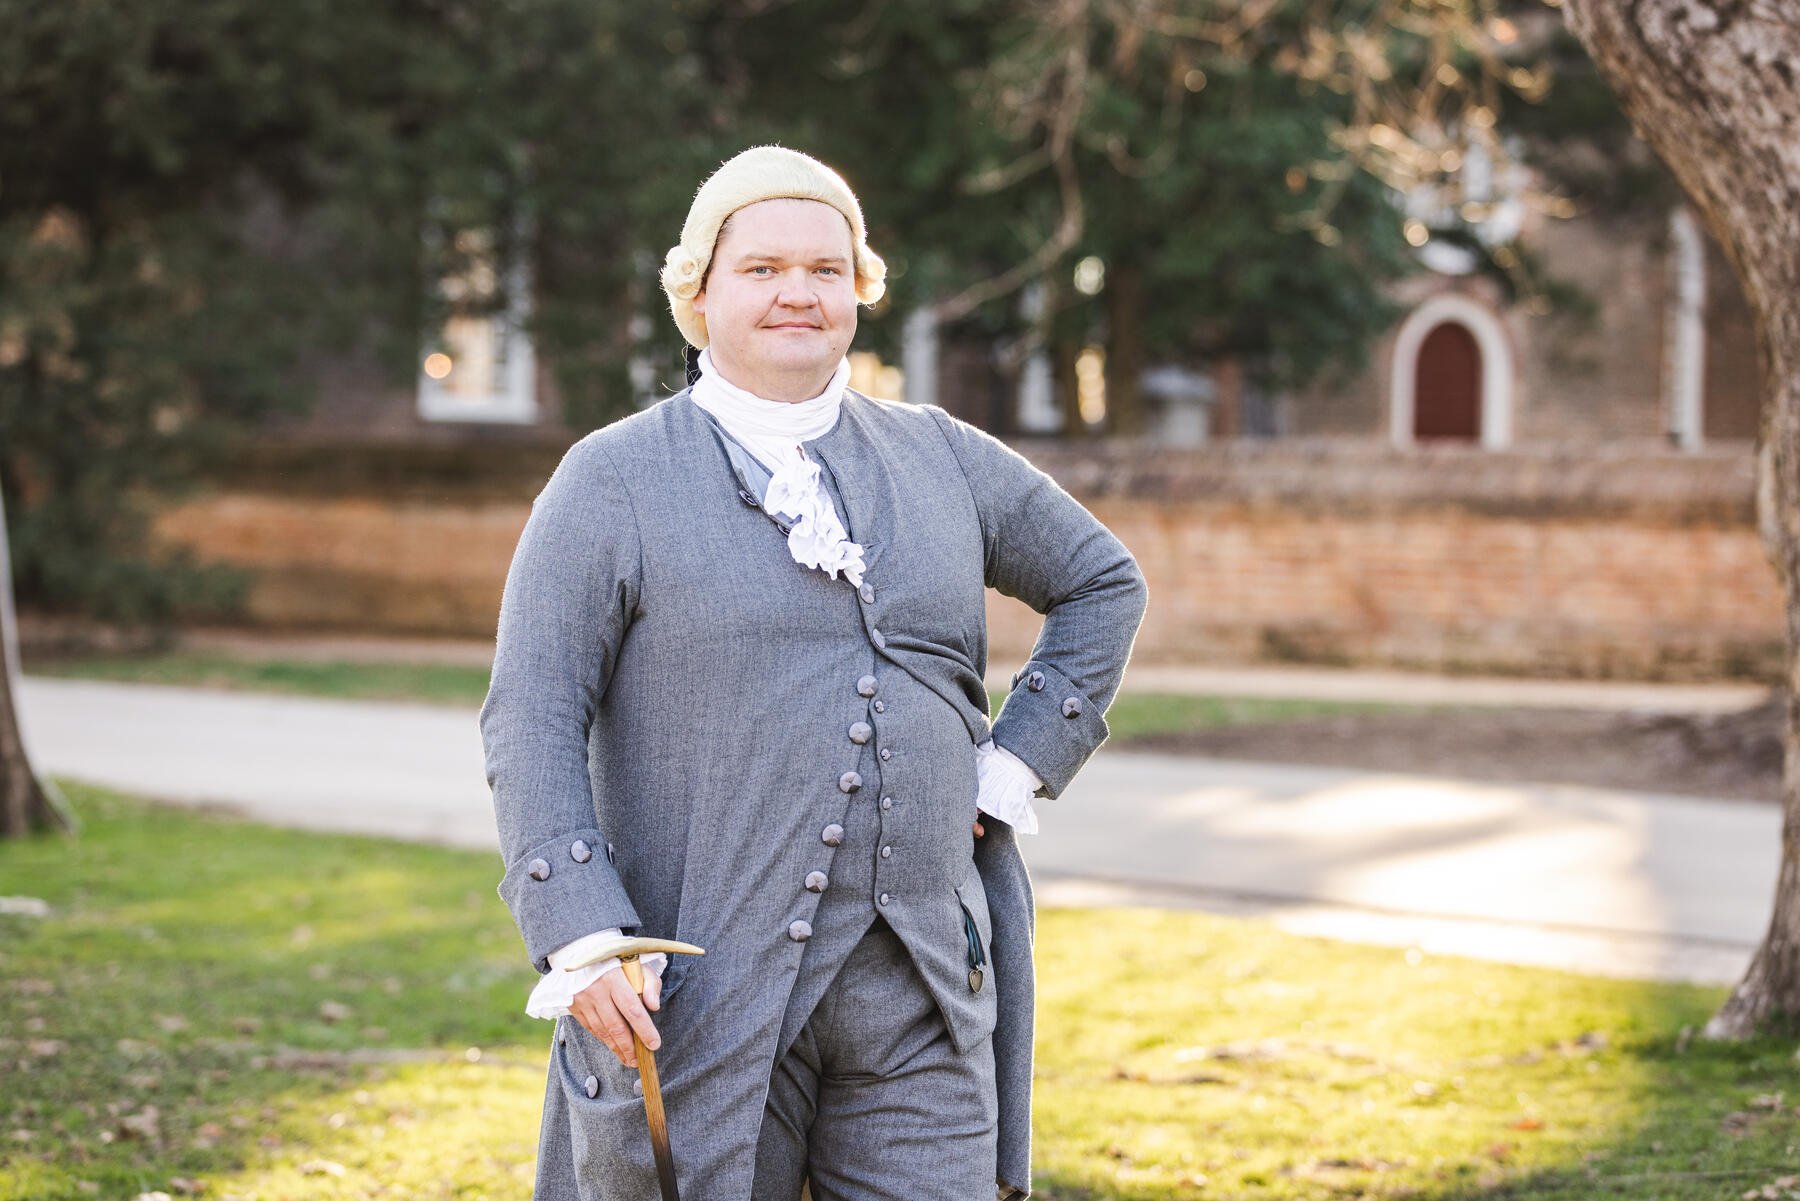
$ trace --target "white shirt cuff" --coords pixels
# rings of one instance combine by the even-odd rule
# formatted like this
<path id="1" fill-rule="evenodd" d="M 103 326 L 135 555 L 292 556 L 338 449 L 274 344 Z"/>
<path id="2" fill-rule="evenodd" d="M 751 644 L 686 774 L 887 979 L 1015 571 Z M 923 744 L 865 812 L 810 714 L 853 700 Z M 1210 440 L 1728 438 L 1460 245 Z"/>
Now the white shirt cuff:
<path id="1" fill-rule="evenodd" d="M 620 937 L 623 929 L 615 927 L 595 932 L 551 952 L 547 957 L 551 970 L 539 978 L 527 1001 L 525 1012 L 535 1018 L 553 1019 L 570 1013 L 569 1005 L 575 995 L 587 988 L 607 972 L 622 967 L 618 958 L 609 958 L 572 970 L 564 970 L 562 964 L 580 960 L 589 948 L 605 940 Z M 667 959 L 666 954 L 658 952 L 639 957 L 645 972 L 661 975 Z"/>
<path id="2" fill-rule="evenodd" d="M 979 788 L 976 804 L 979 810 L 1006 821 L 1021 833 L 1035 834 L 1039 828 L 1032 800 L 1035 791 L 1044 784 L 1042 779 L 1026 764 L 1011 752 L 989 738 L 976 745 Z"/>

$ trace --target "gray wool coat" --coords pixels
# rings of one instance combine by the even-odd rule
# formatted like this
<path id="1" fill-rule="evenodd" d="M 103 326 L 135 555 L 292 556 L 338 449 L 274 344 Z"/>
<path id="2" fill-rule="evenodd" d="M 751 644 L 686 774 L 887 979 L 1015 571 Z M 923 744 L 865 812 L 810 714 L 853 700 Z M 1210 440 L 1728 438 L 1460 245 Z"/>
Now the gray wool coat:
<path id="1" fill-rule="evenodd" d="M 492 679 L 479 717 L 505 872 L 499 888 L 539 973 L 556 948 L 606 926 L 698 943 L 706 956 L 673 956 L 664 979 L 658 1062 L 683 1192 L 712 1201 L 747 1201 L 771 1068 L 872 913 L 879 912 L 905 941 L 962 1052 L 992 1036 L 999 1097 L 998 1168 L 1001 1183 L 1028 1192 L 1033 1016 L 1033 898 L 1012 827 L 991 817 L 975 839 L 976 744 L 990 735 L 1032 767 L 1055 798 L 1108 734 L 1105 721 L 1147 601 L 1134 557 L 1084 506 L 1007 445 L 940 409 L 846 395 L 835 427 L 805 445 L 866 561 L 863 588 L 797 564 L 708 416 L 685 391 L 582 438 L 567 453 L 534 503 L 504 586 Z M 535 1196 L 553 1201 L 650 1201 L 658 1195 L 643 1103 L 628 1069 L 571 1017 L 560 1018 L 551 1049 Z M 1022 599 L 1046 617 L 1039 639 L 992 726 L 986 689 L 985 587 Z M 986 946 L 989 987 L 970 991 L 963 912 L 967 907 Z"/>

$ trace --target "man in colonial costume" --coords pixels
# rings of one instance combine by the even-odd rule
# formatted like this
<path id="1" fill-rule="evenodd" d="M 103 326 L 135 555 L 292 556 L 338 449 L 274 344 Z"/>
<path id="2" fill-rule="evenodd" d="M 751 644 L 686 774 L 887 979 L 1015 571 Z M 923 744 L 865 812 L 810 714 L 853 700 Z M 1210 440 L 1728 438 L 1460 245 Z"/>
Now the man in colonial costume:
<path id="1" fill-rule="evenodd" d="M 555 1020 L 534 1195 L 541 1201 L 652 1201 L 658 1189 L 631 1037 L 634 1028 L 656 1052 L 681 1189 L 706 1201 L 793 1201 L 808 1182 L 814 1201 L 987 1201 L 1028 1195 L 1033 996 L 1033 900 L 1015 834 L 1035 830 L 1033 795 L 1056 798 L 1098 746 L 1147 598 L 1136 560 L 1084 507 L 1014 450 L 936 407 L 871 399 L 845 388 L 858 306 L 880 299 L 886 267 L 866 244 L 862 208 L 841 176 L 805 154 L 765 145 L 733 157 L 702 185 L 661 276 L 677 326 L 701 355 L 693 386 L 576 442 L 535 501 L 504 586 L 492 680 L 480 717 L 505 871 L 500 887 L 540 977 L 527 1011 Z M 1026 601 L 1046 619 L 997 719 L 989 722 L 985 588 Z M 620 931 L 698 943 L 705 956 L 651 957 L 642 1000 L 610 961 L 564 971 Z"/>

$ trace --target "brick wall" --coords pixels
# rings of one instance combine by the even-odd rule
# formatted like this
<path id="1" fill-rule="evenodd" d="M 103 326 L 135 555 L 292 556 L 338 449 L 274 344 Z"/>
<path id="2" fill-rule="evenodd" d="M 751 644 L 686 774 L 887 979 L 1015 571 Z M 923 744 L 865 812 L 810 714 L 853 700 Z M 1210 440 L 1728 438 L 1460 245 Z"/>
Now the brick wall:
<path id="1" fill-rule="evenodd" d="M 1782 657 L 1782 600 L 1753 528 L 1752 463 L 1748 454 L 1482 452 L 1456 446 L 1401 453 L 1379 447 L 1295 441 L 1172 450 L 1113 443 L 1083 450 L 1020 442 L 1019 447 L 1085 502 L 1139 557 L 1153 595 L 1137 651 L 1147 662 L 1309 661 L 1629 678 L 1775 677 Z M 270 449 L 206 493 L 160 511 L 158 536 L 259 571 L 248 619 L 259 626 L 492 636 L 503 577 L 533 496 L 558 458 L 550 446 L 479 459 L 325 447 Z M 1038 617 L 1021 604 L 994 596 L 989 609 L 994 654 L 1022 657 L 1036 634 Z"/>

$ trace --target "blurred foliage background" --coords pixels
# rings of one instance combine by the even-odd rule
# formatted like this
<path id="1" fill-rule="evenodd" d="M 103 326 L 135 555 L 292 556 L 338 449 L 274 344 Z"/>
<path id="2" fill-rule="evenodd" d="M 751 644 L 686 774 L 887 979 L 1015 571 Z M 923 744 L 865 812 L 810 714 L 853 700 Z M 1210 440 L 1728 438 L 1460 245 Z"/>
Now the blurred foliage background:
<path id="1" fill-rule="evenodd" d="M 1396 311 L 1383 289 L 1414 269 L 1388 180 L 1356 153 L 1367 100 L 1328 59 L 1349 47 L 1363 79 L 1480 77 L 1477 49 L 1501 13 L 1533 3 L 1099 3 L 948 0 L 827 4 L 820 0 L 692 0 L 649 6 L 587 0 L 292 0 L 90 0 L 54 5 L 0 2 L 0 482 L 11 522 L 14 577 L 21 602 L 127 624 L 229 611 L 246 583 L 228 571 L 144 551 L 145 498 L 176 492 L 266 416 L 310 405 L 321 358 L 365 354 L 398 382 L 414 377 L 422 332 L 443 321 L 438 280 L 470 249 L 455 231 L 490 228 L 531 264 L 530 338 L 555 372 L 569 422 L 590 429 L 631 411 L 630 359 L 675 363 L 680 347 L 654 278 L 694 188 L 718 161 L 759 140 L 798 146 L 839 166 L 864 198 L 874 243 L 891 263 L 890 298 L 865 321 L 862 345 L 893 357 L 906 314 L 931 305 L 964 337 L 1044 346 L 1061 373 L 1090 342 L 1107 346 L 1109 433 L 1137 434 L 1137 378 L 1147 364 L 1234 359 L 1265 386 L 1300 386 L 1335 368 L 1354 370 Z M 1525 132 L 1527 153 L 1597 203 L 1631 205 L 1664 187 L 1655 168 L 1611 171 L 1630 132 L 1558 22 L 1558 35 L 1528 51 L 1552 69 L 1561 106 L 1506 95 L 1498 124 Z M 1104 262 L 1104 284 L 1072 286 L 1072 264 Z"/>

